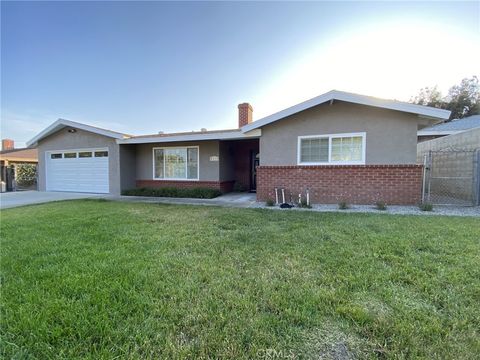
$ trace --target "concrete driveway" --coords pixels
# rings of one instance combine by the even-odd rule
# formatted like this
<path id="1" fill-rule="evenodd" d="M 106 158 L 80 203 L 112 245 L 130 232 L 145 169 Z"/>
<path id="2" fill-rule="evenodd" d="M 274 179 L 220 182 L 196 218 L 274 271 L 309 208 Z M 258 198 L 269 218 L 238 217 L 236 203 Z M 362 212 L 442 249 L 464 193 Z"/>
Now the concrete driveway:
<path id="1" fill-rule="evenodd" d="M 62 192 L 49 192 L 27 191 L 20 191 L 14 192 L 0 193 L 0 209 L 4 209 L 33 204 L 45 203 L 50 202 L 56 201 L 77 199 L 97 197 L 104 197 L 107 195 L 101 194 L 82 193 Z"/>

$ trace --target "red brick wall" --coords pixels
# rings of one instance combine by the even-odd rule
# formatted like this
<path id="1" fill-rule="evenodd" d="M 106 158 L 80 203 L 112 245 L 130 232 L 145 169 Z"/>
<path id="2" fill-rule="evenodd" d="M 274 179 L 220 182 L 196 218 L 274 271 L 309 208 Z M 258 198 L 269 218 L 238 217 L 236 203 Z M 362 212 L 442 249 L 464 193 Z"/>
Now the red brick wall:
<path id="1" fill-rule="evenodd" d="M 421 197 L 422 175 L 422 165 L 335 165 L 333 166 L 258 166 L 257 171 L 257 200 L 262 201 L 275 198 L 274 188 L 285 188 L 288 202 L 292 191 L 294 200 L 297 200 L 300 192 L 304 193 L 308 187 L 312 203 L 337 203 L 342 200 L 352 204 L 372 204 L 377 201 L 383 201 L 389 204 L 415 204 L 419 202 Z"/>
<path id="2" fill-rule="evenodd" d="M 14 149 L 14 141 L 10 139 L 2 139 L 2 146 L 1 150 L 10 150 Z"/>
<path id="3" fill-rule="evenodd" d="M 239 128 L 246 125 L 251 123 L 252 121 L 253 109 L 251 105 L 247 103 L 243 103 L 238 105 L 239 116 L 238 120 L 239 124 L 238 123 Z"/>
<path id="4" fill-rule="evenodd" d="M 144 187 L 155 188 L 166 187 L 189 188 L 199 188 L 197 187 L 207 188 L 218 189 L 223 192 L 228 192 L 232 191 L 233 187 L 233 181 L 222 181 L 224 182 L 216 181 L 195 181 L 157 180 L 136 180 L 136 187 Z"/>

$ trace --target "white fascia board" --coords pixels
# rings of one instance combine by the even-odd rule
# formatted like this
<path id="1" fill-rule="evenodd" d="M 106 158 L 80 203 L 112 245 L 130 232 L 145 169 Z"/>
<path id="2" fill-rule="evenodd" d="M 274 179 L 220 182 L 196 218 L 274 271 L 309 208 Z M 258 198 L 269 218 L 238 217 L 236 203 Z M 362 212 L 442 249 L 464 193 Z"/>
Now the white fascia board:
<path id="1" fill-rule="evenodd" d="M 448 135 L 460 133 L 465 131 L 467 130 L 446 130 L 440 131 L 430 130 L 424 130 L 426 131 L 420 130 L 422 131 L 418 131 L 417 134 L 419 136 L 429 136 L 444 135 Z"/>
<path id="2" fill-rule="evenodd" d="M 160 136 L 144 137 L 120 139 L 115 141 L 119 144 L 132 144 L 155 143 L 180 142 L 194 141 L 217 140 L 238 140 L 252 138 L 256 138 L 261 136 L 261 131 L 253 131 L 248 134 L 244 134 L 239 130 L 234 132 L 224 132 L 200 134 L 186 134 L 175 136 Z"/>
<path id="3" fill-rule="evenodd" d="M 33 138 L 26 143 L 27 147 L 34 147 L 38 145 L 38 141 L 66 127 L 71 127 L 82 130 L 94 133 L 108 137 L 119 139 L 125 138 L 126 135 L 111 131 L 103 129 L 98 128 L 84 124 L 68 120 L 63 119 L 59 119 L 53 123 Z"/>
<path id="4" fill-rule="evenodd" d="M 337 100 L 369 106 L 411 113 L 436 119 L 448 119 L 450 115 L 451 111 L 413 104 L 392 100 L 386 100 L 368 96 L 333 90 L 324 94 L 301 103 L 293 106 L 271 115 L 258 120 L 241 128 L 244 133 L 261 127 L 294 114 L 329 101 Z"/>

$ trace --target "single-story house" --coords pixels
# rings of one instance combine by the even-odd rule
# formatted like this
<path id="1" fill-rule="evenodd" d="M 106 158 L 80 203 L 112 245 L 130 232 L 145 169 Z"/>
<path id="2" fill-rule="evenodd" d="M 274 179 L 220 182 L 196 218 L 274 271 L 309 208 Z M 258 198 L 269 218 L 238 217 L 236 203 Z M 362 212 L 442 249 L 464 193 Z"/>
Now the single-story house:
<path id="1" fill-rule="evenodd" d="M 36 165 L 38 161 L 37 149 L 33 148 L 15 148 L 14 140 L 8 139 L 2 139 L 2 149 L 0 152 L 0 171 L 1 191 L 10 191 L 15 190 L 16 184 L 16 169 L 19 164 L 29 164 Z"/>
<path id="2" fill-rule="evenodd" d="M 29 146 L 38 147 L 39 157 L 39 189 L 50 191 L 78 191 L 119 194 L 124 190 L 136 187 L 202 187 L 217 188 L 224 192 L 232 191 L 235 184 L 257 193 L 257 200 L 275 199 L 275 188 L 280 188 L 295 198 L 309 190 L 311 202 L 334 203 L 342 200 L 351 203 L 372 203 L 378 200 L 391 204 L 413 204 L 419 201 L 421 190 L 422 166 L 416 164 L 417 129 L 448 119 L 450 111 L 391 100 L 386 100 L 334 90 L 256 121 L 252 122 L 252 107 L 247 103 L 238 105 L 238 125 L 236 129 L 133 136 L 61 119 L 54 123 L 28 142 Z"/>
<path id="3" fill-rule="evenodd" d="M 456 119 L 448 121 L 424 128 L 418 131 L 418 143 L 446 136 L 457 134 L 474 129 L 480 128 L 480 115 L 473 115 L 460 119 Z"/>

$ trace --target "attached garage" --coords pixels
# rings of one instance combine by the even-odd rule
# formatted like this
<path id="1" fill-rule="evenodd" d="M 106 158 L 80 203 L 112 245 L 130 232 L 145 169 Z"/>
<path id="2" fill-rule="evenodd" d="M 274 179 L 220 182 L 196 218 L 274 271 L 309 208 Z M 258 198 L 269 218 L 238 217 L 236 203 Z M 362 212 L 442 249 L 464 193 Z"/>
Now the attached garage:
<path id="1" fill-rule="evenodd" d="M 130 136 L 119 133 L 63 119 L 59 119 L 26 144 L 29 146 L 38 148 L 38 190 L 43 191 L 54 191 L 96 193 L 119 195 L 121 191 L 121 179 L 120 174 L 121 168 L 119 140 Z M 126 163 L 122 171 L 127 179 L 135 170 L 135 164 Z M 129 182 L 128 186 L 133 187 Z"/>
<path id="2" fill-rule="evenodd" d="M 108 149 L 91 149 L 50 151 L 45 153 L 46 157 L 46 191 L 67 191 L 97 193 L 109 193 L 109 164 Z"/>

